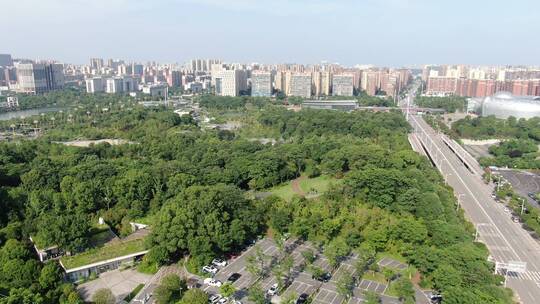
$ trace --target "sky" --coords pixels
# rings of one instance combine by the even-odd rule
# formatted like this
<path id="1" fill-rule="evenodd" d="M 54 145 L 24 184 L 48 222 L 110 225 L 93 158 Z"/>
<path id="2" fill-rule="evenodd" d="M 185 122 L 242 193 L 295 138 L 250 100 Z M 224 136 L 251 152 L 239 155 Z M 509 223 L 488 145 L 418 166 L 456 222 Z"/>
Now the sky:
<path id="1" fill-rule="evenodd" d="M 218 58 L 228 62 L 257 63 L 318 63 L 325 61 L 351 66 L 358 64 L 372 64 L 382 66 L 407 66 L 425 64 L 526 65 L 540 65 L 540 0 L 534 0 L 109 0 L 0 0 L 0 53 L 10 53 L 16 58 L 53 59 L 68 63 L 87 63 L 90 57 L 117 58 L 133 61 L 185 62 L 193 58 Z"/>

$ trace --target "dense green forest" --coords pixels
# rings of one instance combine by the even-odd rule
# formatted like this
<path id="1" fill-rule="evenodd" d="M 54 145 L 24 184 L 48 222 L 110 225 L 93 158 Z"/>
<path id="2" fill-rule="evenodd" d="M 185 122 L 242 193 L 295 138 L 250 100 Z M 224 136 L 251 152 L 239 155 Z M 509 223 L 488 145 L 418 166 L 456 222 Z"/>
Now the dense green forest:
<path id="1" fill-rule="evenodd" d="M 529 139 L 537 141 L 540 141 L 540 118 L 522 119 L 516 119 L 514 116 L 507 119 L 500 119 L 493 116 L 483 117 L 477 117 L 473 118 L 468 116 L 465 118 L 457 121 L 452 124 L 452 130 L 456 132 L 461 138 L 478 139 L 490 139 L 494 138 L 505 139 Z"/>
<path id="2" fill-rule="evenodd" d="M 484 245 L 472 242 L 473 228 L 455 209 L 456 200 L 429 161 L 411 150 L 406 137 L 410 127 L 399 112 L 384 113 L 307 110 L 295 112 L 271 104 L 257 105 L 262 109 L 246 109 L 252 124 L 243 128 L 271 129 L 285 141 L 274 145 L 250 141 L 238 132 L 201 129 L 193 119 L 175 116 L 168 108 L 145 108 L 125 102 L 123 106 L 112 104 L 107 111 L 100 110 L 102 105 L 78 108 L 70 119 L 42 119 L 47 128 L 39 139 L 0 143 L 0 262 L 0 295 L 0 303 L 81 303 L 71 285 L 62 281 L 59 267 L 54 262 L 41 265 L 33 254 L 29 236 L 36 236 L 45 242 L 75 252 L 89 248 L 92 225 L 100 215 L 120 236 L 128 233 L 128 220 L 153 217 L 152 232 L 146 243 L 150 250 L 143 263 L 160 265 L 176 261 L 188 254 L 194 267 L 207 263 L 214 257 L 236 250 L 268 229 L 279 234 L 290 233 L 324 247 L 336 257 L 354 251 L 367 255 L 386 252 L 402 256 L 422 273 L 422 286 L 442 291 L 446 303 L 511 303 L 511 292 L 501 287 L 501 278 L 492 274 L 493 265 L 487 261 L 488 253 Z M 297 197 L 288 203 L 274 196 L 261 200 L 253 199 L 248 193 L 267 189 L 295 178 L 301 174 L 312 176 L 325 174 L 344 180 L 322 196 L 309 200 Z M 101 144 L 88 147 L 72 147 L 53 142 L 79 138 L 120 138 L 130 140 L 129 144 L 117 145 Z M 247 104 L 232 99 L 213 97 L 201 102 L 204 108 L 239 109 Z M 9 129 L 9 121 L 0 126 Z"/>
<path id="3" fill-rule="evenodd" d="M 419 96 L 415 98 L 415 102 L 418 106 L 422 107 L 433 108 L 440 108 L 444 109 L 449 112 L 453 113 L 457 111 L 464 111 L 467 101 L 466 97 L 452 96 L 442 97 Z"/>
<path id="4" fill-rule="evenodd" d="M 197 100 L 202 107 L 213 110 L 237 110 L 249 107 L 262 108 L 268 105 L 281 105 L 286 103 L 293 104 L 301 104 L 305 99 L 298 97 L 279 98 L 275 99 L 267 97 L 254 97 L 250 96 L 234 97 L 224 96 L 202 95 L 197 98 Z M 359 96 L 329 96 L 322 98 L 328 100 L 341 100 L 345 99 L 350 100 L 357 100 L 360 106 L 375 106 L 394 107 L 395 104 L 392 98 L 385 98 L 370 96 L 362 92 Z"/>
<path id="5" fill-rule="evenodd" d="M 538 150 L 537 146 L 540 142 L 540 118 L 522 119 L 516 119 L 514 116 L 507 119 L 499 119 L 493 116 L 472 118 L 468 116 L 465 118 L 457 121 L 452 124 L 451 133 L 458 137 L 481 140 L 482 139 L 501 139 L 508 140 L 494 146 L 490 147 L 489 152 L 494 156 L 481 159 L 481 164 L 485 166 L 494 166 L 527 169 L 536 169 L 540 168 L 540 160 L 537 159 L 538 155 Z"/>

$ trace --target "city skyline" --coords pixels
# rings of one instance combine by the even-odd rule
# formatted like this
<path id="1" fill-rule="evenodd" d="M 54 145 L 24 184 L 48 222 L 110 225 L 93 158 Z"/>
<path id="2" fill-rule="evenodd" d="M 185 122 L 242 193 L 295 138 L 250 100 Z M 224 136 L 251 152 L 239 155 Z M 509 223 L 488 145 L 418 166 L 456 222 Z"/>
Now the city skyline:
<path id="1" fill-rule="evenodd" d="M 540 27 L 535 21 L 536 12 L 540 10 L 540 3 L 526 0 L 516 0 L 511 7 L 500 1 L 433 3 L 425 0 L 341 1 L 275 1 L 266 4 L 261 1 L 169 0 L 132 2 L 124 0 L 102 1 L 77 1 L 51 0 L 44 3 L 34 0 L 4 2 L 2 7 L 7 12 L 0 21 L 0 26 L 11 30 L 4 40 L 0 53 L 10 53 L 23 58 L 55 59 L 63 62 L 79 64 L 87 62 L 89 57 L 119 58 L 136 61 L 184 62 L 192 58 L 221 58 L 227 62 L 294 63 L 314 63 L 325 61 L 351 66 L 358 64 L 369 64 L 398 67 L 425 64 L 540 65 L 540 41 L 531 38 L 530 34 L 538 31 Z"/>

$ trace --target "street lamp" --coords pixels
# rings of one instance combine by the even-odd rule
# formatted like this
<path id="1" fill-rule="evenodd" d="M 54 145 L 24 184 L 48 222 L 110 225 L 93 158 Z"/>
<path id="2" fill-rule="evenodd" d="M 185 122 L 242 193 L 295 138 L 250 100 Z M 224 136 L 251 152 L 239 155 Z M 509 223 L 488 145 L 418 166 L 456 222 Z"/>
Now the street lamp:
<path id="1" fill-rule="evenodd" d="M 448 177 L 452 175 L 451 173 L 446 173 L 444 176 L 445 184 L 447 185 L 448 184 L 447 179 L 448 181 Z"/>
<path id="2" fill-rule="evenodd" d="M 524 205 L 525 201 L 524 198 L 520 198 L 522 197 L 518 198 L 521 200 L 521 213 L 519 214 L 523 215 L 524 209 Z"/>
<path id="3" fill-rule="evenodd" d="M 484 223 L 480 223 L 476 225 L 475 238 L 475 242 L 478 242 L 479 234 L 479 230 L 481 226 L 488 226 L 489 224 Z"/>
<path id="4" fill-rule="evenodd" d="M 457 201 L 456 212 L 458 211 L 460 206 L 461 206 L 461 204 L 460 200 L 461 196 L 465 196 L 465 194 L 461 193 L 462 194 L 458 194 Z"/>

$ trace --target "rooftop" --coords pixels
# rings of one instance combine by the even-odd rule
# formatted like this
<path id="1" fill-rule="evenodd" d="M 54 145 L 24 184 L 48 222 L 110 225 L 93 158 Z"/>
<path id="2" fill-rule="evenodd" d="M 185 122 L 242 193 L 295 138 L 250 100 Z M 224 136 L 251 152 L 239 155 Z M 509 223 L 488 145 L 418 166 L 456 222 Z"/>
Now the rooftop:
<path id="1" fill-rule="evenodd" d="M 137 238 L 135 239 L 127 240 L 108 243 L 107 245 L 90 249 L 82 253 L 72 256 L 63 256 L 60 260 L 65 269 L 67 270 L 95 263 L 128 255 L 140 252 L 145 251 L 144 244 L 144 238 Z"/>

